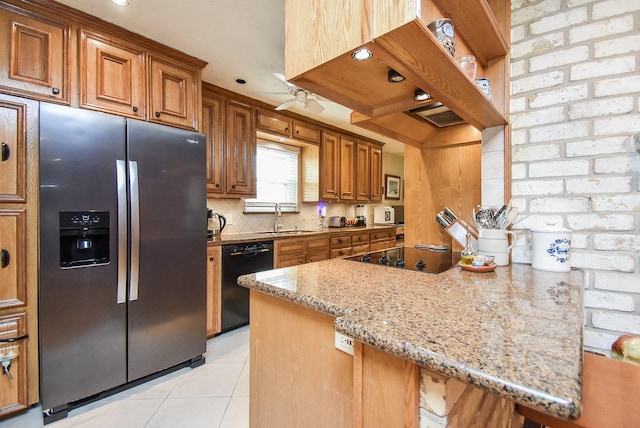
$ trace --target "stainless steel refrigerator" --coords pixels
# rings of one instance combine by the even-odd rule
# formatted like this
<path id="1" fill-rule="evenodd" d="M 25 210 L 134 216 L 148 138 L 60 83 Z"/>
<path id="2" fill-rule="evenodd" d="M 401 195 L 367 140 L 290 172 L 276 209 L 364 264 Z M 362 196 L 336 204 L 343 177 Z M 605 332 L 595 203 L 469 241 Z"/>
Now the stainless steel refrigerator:
<path id="1" fill-rule="evenodd" d="M 40 241 L 39 308 L 40 386 L 45 422 L 65 417 L 69 404 L 183 363 L 195 366 L 202 363 L 206 344 L 206 213 L 205 136 L 198 133 L 81 109 L 40 103 Z"/>

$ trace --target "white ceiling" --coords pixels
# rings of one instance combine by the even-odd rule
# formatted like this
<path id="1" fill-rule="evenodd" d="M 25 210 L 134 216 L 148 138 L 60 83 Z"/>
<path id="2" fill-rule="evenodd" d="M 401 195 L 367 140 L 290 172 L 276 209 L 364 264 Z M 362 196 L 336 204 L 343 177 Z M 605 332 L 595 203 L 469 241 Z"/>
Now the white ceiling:
<path id="1" fill-rule="evenodd" d="M 56 0 L 62 3 L 209 62 L 202 75 L 204 81 L 276 106 L 292 97 L 288 95 L 263 94 L 263 92 L 286 92 L 286 86 L 272 75 L 276 72 L 284 74 L 284 0 L 130 0 L 130 6 L 124 7 L 115 5 L 111 0 Z M 387 143 L 384 148 L 385 153 L 403 153 L 403 144 L 349 124 L 351 110 L 326 100 L 320 100 L 325 109 L 321 114 L 313 114 L 297 104 L 287 110 Z M 244 78 L 247 82 L 244 86 L 235 82 L 235 78 Z"/>

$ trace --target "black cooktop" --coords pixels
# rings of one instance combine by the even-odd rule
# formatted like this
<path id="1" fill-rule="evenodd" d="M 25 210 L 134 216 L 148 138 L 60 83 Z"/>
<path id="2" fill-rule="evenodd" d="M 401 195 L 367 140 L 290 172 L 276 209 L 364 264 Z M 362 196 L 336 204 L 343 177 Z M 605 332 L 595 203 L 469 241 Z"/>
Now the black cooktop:
<path id="1" fill-rule="evenodd" d="M 428 249 L 420 249 L 412 247 L 395 247 L 395 248 L 348 257 L 345 259 L 356 261 L 387 266 L 395 268 L 411 270 L 430 273 L 439 273 L 449 269 L 453 264 L 451 251 L 436 251 Z"/>

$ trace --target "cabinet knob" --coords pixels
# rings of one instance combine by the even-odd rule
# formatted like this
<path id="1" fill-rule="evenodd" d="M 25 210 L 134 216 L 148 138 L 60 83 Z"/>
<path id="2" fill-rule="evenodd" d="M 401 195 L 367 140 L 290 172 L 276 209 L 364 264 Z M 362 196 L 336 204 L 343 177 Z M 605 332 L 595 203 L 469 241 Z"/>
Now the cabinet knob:
<path id="1" fill-rule="evenodd" d="M 236 185 L 235 187 L 235 184 L 230 187 L 233 189 L 235 189 Z"/>
<path id="2" fill-rule="evenodd" d="M 299 263 L 302 264 L 303 263 L 303 259 L 299 259 Z"/>
<path id="3" fill-rule="evenodd" d="M 210 257 L 209 260 L 210 261 L 214 262 L 212 261 L 214 261 L 214 257 Z"/>
<path id="4" fill-rule="evenodd" d="M 6 161 L 9 159 L 10 155 L 10 149 L 9 145 L 4 142 L 2 142 L 1 155 L 1 159 L 2 161 Z"/>
<path id="5" fill-rule="evenodd" d="M 218 184 L 217 182 L 215 186 L 217 187 L 215 188 L 217 188 L 221 187 L 220 186 L 219 182 Z"/>
<path id="6" fill-rule="evenodd" d="M 289 128 L 287 126 L 284 130 L 287 132 L 289 132 Z"/>
<path id="7" fill-rule="evenodd" d="M 137 106 L 133 106 L 133 112 L 136 113 L 138 112 L 138 108 Z"/>
<path id="8" fill-rule="evenodd" d="M 161 114 L 160 112 L 155 112 L 155 117 L 159 118 Z"/>
<path id="9" fill-rule="evenodd" d="M 3 248 L 0 252 L 0 264 L 1 268 L 5 268 L 9 266 L 10 262 L 10 254 L 8 250 L 4 249 Z"/>
<path id="10" fill-rule="evenodd" d="M 338 243 L 343 243 L 343 240 L 342 239 L 338 239 Z"/>
<path id="11" fill-rule="evenodd" d="M 54 87 L 52 88 L 52 92 L 54 95 L 58 95 L 60 93 L 60 89 L 56 87 Z"/>
<path id="12" fill-rule="evenodd" d="M 308 260 L 311 262 L 313 262 L 313 258 L 312 257 Z"/>
<path id="13" fill-rule="evenodd" d="M 296 134 L 299 135 L 300 131 L 298 130 L 296 130 Z"/>

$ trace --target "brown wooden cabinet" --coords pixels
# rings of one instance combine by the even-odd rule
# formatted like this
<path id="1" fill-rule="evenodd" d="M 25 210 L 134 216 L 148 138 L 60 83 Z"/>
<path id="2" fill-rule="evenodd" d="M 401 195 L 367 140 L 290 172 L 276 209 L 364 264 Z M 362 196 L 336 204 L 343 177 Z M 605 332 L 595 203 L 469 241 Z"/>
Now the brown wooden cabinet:
<path id="1" fill-rule="evenodd" d="M 287 137 L 291 137 L 292 131 L 292 119 L 282 114 L 272 111 L 261 109 L 256 109 L 256 129 L 267 132 L 271 134 L 275 134 Z"/>
<path id="2" fill-rule="evenodd" d="M 80 68 L 81 107 L 142 119 L 147 119 L 147 89 L 146 54 L 142 50 L 103 35 L 81 29 L 80 36 Z"/>
<path id="3" fill-rule="evenodd" d="M 396 240 L 395 227 L 391 227 L 370 232 L 370 251 L 377 251 L 396 246 Z"/>
<path id="4" fill-rule="evenodd" d="M 294 266 L 302 264 L 325 260 L 329 258 L 329 238 L 325 236 L 321 237 L 291 238 L 276 240 L 274 243 L 274 250 L 275 254 L 274 263 L 274 268 L 280 268 Z"/>
<path id="5" fill-rule="evenodd" d="M 371 198 L 371 183 L 372 179 L 371 172 L 371 144 L 365 141 L 358 140 L 356 146 L 355 166 L 356 170 L 355 179 L 356 199 L 357 201 L 368 202 Z"/>
<path id="6" fill-rule="evenodd" d="M 338 171 L 340 187 L 339 194 L 339 199 L 342 201 L 353 201 L 356 199 L 355 192 L 355 178 L 356 174 L 355 170 L 356 166 L 355 160 L 356 154 L 356 142 L 355 138 L 343 135 L 340 136 L 339 151 L 339 171 Z"/>
<path id="7" fill-rule="evenodd" d="M 253 106 L 232 100 L 227 100 L 226 107 L 226 194 L 238 197 L 256 197 L 256 165 L 255 161 L 256 153 L 256 138 L 253 117 Z"/>
<path id="8" fill-rule="evenodd" d="M 370 189 L 369 198 L 370 202 L 380 202 L 382 199 L 382 147 L 371 143 L 370 150 Z"/>
<path id="9" fill-rule="evenodd" d="M 150 79 L 149 88 L 149 121 L 166 124 L 188 129 L 198 129 L 199 96 L 201 89 L 200 70 L 195 68 L 189 68 L 181 64 L 149 55 L 149 62 Z"/>
<path id="10" fill-rule="evenodd" d="M 2 3 L 0 7 L 0 91 L 50 102 L 69 103 L 70 99 L 70 25 L 11 5 Z"/>
<path id="11" fill-rule="evenodd" d="M 207 195 L 213 197 L 237 198 L 244 197 L 256 197 L 256 136 L 254 120 L 255 108 L 248 104 L 231 99 L 216 92 L 212 85 L 204 84 L 202 110 L 203 122 L 202 131 L 207 135 Z"/>
<path id="12" fill-rule="evenodd" d="M 206 151 L 206 168 L 207 194 L 216 195 L 225 194 L 225 189 L 224 179 L 225 175 L 225 157 L 224 153 L 225 141 L 224 127 L 225 109 L 225 98 L 212 94 L 207 94 L 203 99 L 202 130 L 206 135 L 207 142 Z"/>
<path id="13" fill-rule="evenodd" d="M 26 312 L 0 316 L 0 337 L 7 341 L 0 343 L 0 360 L 9 362 L 8 370 L 11 377 L 6 374 L 0 374 L 0 417 L 25 410 L 29 407 L 27 375 L 28 357 L 27 319 Z M 30 340 L 38 341 L 34 337 Z"/>
<path id="14" fill-rule="evenodd" d="M 339 157 L 340 153 L 339 140 L 339 135 L 328 132 L 323 132 L 319 153 L 320 157 L 319 168 L 320 175 L 319 180 L 320 189 L 319 194 L 321 200 L 339 200 L 339 188 L 340 184 L 339 179 L 340 175 L 339 166 Z"/>
<path id="15" fill-rule="evenodd" d="M 292 122 L 292 132 L 291 137 L 297 139 L 302 140 L 308 142 L 319 144 L 321 140 L 321 129 L 317 126 L 294 119 Z"/>
<path id="16" fill-rule="evenodd" d="M 38 381 L 37 259 L 37 239 L 38 217 L 37 200 L 38 184 L 37 180 L 38 146 L 37 131 L 39 102 L 0 94 L 0 138 L 3 148 L 0 163 L 0 338 L 15 341 L 0 343 L 0 360 L 4 358 L 11 361 L 10 370 L 13 380 L 0 372 L 0 417 L 26 409 L 38 401 Z"/>
<path id="17" fill-rule="evenodd" d="M 207 337 L 213 336 L 221 331 L 221 246 L 209 246 L 207 249 Z"/>

